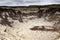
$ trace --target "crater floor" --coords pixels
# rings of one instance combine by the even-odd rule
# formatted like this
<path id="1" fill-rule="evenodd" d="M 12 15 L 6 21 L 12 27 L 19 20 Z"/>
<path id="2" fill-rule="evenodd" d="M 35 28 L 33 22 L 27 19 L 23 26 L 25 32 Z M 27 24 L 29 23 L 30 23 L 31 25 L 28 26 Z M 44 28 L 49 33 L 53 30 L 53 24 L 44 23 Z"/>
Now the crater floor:
<path id="1" fill-rule="evenodd" d="M 21 24 L 19 21 L 15 20 L 14 21 L 13 25 L 12 23 L 13 27 L 11 27 L 0 25 L 0 40 L 57 40 L 55 39 L 59 36 L 59 32 L 47 31 L 36 30 L 36 31 L 30 30 L 30 28 L 33 28 L 35 26 L 53 26 L 55 22 L 53 21 L 54 22 L 49 22 L 45 20 L 42 18 L 38 19 L 30 20 L 24 20 L 23 24 L 22 22 Z"/>

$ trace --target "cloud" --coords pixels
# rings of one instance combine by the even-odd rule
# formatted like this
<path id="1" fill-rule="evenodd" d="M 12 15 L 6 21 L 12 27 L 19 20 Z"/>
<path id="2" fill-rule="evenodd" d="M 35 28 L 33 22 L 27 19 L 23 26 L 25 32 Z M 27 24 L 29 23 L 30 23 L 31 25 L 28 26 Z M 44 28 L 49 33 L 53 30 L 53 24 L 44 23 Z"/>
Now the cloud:
<path id="1" fill-rule="evenodd" d="M 54 4 L 60 4 L 60 0 L 0 0 L 0 6 L 18 6 L 31 5 L 41 5 Z"/>

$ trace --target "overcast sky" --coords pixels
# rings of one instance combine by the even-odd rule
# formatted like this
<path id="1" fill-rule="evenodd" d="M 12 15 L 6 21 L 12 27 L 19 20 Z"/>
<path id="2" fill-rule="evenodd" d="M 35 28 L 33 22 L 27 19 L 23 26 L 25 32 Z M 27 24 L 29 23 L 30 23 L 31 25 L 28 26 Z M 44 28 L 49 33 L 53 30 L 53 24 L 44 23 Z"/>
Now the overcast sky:
<path id="1" fill-rule="evenodd" d="M 0 6 L 23 6 L 27 5 L 25 6 L 32 5 L 41 5 L 54 4 L 60 4 L 60 0 L 0 0 Z"/>

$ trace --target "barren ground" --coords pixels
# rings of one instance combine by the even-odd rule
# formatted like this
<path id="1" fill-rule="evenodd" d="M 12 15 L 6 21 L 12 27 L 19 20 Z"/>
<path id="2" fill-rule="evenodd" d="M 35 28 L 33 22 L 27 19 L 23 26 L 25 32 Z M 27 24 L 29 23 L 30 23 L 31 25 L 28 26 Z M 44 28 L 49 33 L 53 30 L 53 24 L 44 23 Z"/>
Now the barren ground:
<path id="1" fill-rule="evenodd" d="M 22 23 L 20 23 L 16 20 L 12 20 L 15 22 L 11 25 L 13 25 L 13 28 L 6 26 L 1 25 L 0 28 L 0 40 L 56 40 L 56 39 L 59 35 L 59 33 L 58 32 L 48 31 L 44 31 L 38 30 L 34 31 L 29 29 L 32 28 L 35 26 L 54 26 L 52 25 L 56 22 L 49 22 L 43 19 L 44 18 L 37 19 L 37 18 L 33 20 L 24 19 L 24 22 Z M 45 27 L 48 28 L 52 28 L 50 27 Z M 3 31 L 6 29 L 6 32 Z"/>

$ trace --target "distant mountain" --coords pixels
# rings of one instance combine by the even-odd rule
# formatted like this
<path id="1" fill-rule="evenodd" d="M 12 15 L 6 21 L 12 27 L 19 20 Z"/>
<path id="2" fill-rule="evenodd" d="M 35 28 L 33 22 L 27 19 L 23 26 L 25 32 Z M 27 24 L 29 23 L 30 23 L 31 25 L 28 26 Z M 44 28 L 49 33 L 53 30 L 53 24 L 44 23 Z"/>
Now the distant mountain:
<path id="1" fill-rule="evenodd" d="M 0 8 L 22 8 L 33 7 L 49 7 L 56 8 L 60 8 L 60 4 L 51 4 L 49 5 L 36 5 L 24 6 L 0 6 Z"/>

